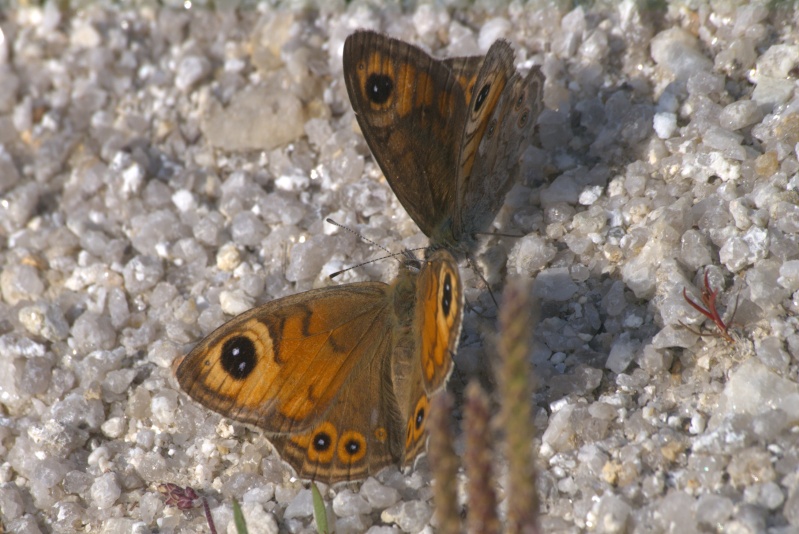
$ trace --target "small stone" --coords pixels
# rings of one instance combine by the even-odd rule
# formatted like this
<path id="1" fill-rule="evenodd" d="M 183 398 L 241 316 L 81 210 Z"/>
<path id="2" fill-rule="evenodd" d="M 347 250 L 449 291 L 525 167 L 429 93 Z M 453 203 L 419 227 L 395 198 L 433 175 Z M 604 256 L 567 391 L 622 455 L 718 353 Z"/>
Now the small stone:
<path id="1" fill-rule="evenodd" d="M 708 72 L 697 72 L 690 76 L 685 87 L 690 95 L 710 95 L 714 93 L 721 93 L 724 89 L 724 77 Z"/>
<path id="2" fill-rule="evenodd" d="M 120 369 L 118 370 L 113 370 L 108 372 L 103 383 L 104 390 L 109 393 L 119 395 L 127 391 L 136 376 L 136 370 L 132 369 Z"/>
<path id="3" fill-rule="evenodd" d="M 653 120 L 653 128 L 660 139 L 667 139 L 672 137 L 677 129 L 677 118 L 676 113 L 666 112 L 655 113 Z"/>
<path id="4" fill-rule="evenodd" d="M 549 423 L 542 437 L 542 442 L 547 444 L 555 451 L 561 451 L 573 449 L 573 439 L 576 431 L 571 423 L 571 416 L 574 411 L 574 405 L 567 405 L 551 415 Z"/>
<path id="5" fill-rule="evenodd" d="M 767 76 L 759 76 L 755 87 L 751 95 L 751 99 L 761 106 L 773 107 L 785 103 L 793 93 L 794 87 L 794 81 L 789 79 L 774 78 Z"/>
<path id="6" fill-rule="evenodd" d="M 515 268 L 516 273 L 520 275 L 525 274 L 531 276 L 543 269 L 555 256 L 558 249 L 545 239 L 535 234 L 531 234 L 517 240 L 512 249 L 508 257 L 508 268 Z"/>
<path id="7" fill-rule="evenodd" d="M 247 87 L 233 97 L 228 107 L 223 110 L 219 104 L 213 104 L 201 125 L 203 133 L 210 144 L 215 147 L 230 151 L 257 150 L 271 150 L 299 138 L 304 134 L 303 127 L 305 120 L 302 104 L 298 98 L 289 92 L 280 90 L 270 91 L 263 87 Z"/>
<path id="8" fill-rule="evenodd" d="M 678 325 L 678 326 L 667 325 L 656 334 L 652 341 L 652 346 L 657 349 L 662 349 L 674 347 L 678 347 L 689 348 L 695 345 L 698 337 L 697 335 L 688 329 Z"/>
<path id="9" fill-rule="evenodd" d="M 11 521 L 21 517 L 24 513 L 25 509 L 21 494 L 15 485 L 10 483 L 0 486 L 0 512 L 5 522 Z"/>
<path id="10" fill-rule="evenodd" d="M 632 510 L 631 506 L 618 496 L 610 494 L 606 494 L 601 498 L 596 516 L 596 532 L 604 534 L 614 534 L 627 532 L 627 526 Z"/>
<path id="11" fill-rule="evenodd" d="M 91 496 L 95 506 L 101 509 L 109 509 L 117 500 L 121 494 L 121 489 L 117 481 L 116 473 L 112 472 L 108 472 L 96 478 L 91 487 Z"/>
<path id="12" fill-rule="evenodd" d="M 336 518 L 335 523 L 335 528 L 334 532 L 337 534 L 360 534 L 367 531 L 368 528 L 372 525 L 372 521 L 369 516 L 361 515 L 348 515 L 350 516 Z"/>
<path id="13" fill-rule="evenodd" d="M 4 300 L 10 304 L 15 305 L 22 301 L 29 300 L 34 300 L 43 293 L 45 287 L 39 276 L 38 270 L 33 265 L 19 264 L 14 264 L 4 268 L 0 274 L 0 287 Z"/>
<path id="14" fill-rule="evenodd" d="M 91 23 L 87 20 L 83 19 L 73 19 L 74 25 L 72 30 L 69 35 L 71 45 L 80 48 L 96 48 L 101 42 L 101 36 Z"/>
<path id="15" fill-rule="evenodd" d="M 101 427 L 102 432 L 111 439 L 116 439 L 121 437 L 124 433 L 127 425 L 124 417 L 112 417 L 102 424 Z"/>
<path id="16" fill-rule="evenodd" d="M 733 131 L 741 129 L 761 121 L 763 115 L 757 103 L 751 100 L 740 100 L 727 105 L 722 111 L 718 118 L 720 126 L 727 130 Z"/>
<path id="17" fill-rule="evenodd" d="M 185 212 L 196 209 L 196 203 L 193 194 L 189 191 L 185 189 L 181 189 L 172 194 L 172 201 L 181 212 Z"/>
<path id="18" fill-rule="evenodd" d="M 749 247 L 742 238 L 735 236 L 726 241 L 719 251 L 719 260 L 732 272 L 737 272 L 753 262 L 754 258 L 751 256 Z"/>
<path id="19" fill-rule="evenodd" d="M 750 358 L 732 372 L 721 397 L 725 400 L 724 409 L 718 413 L 745 414 L 757 417 L 771 410 L 781 409 L 792 418 L 799 418 L 799 385 L 792 381 L 781 377 L 769 369 L 757 358 Z"/>
<path id="20" fill-rule="evenodd" d="M 110 319 L 107 315 L 86 311 L 75 320 L 70 332 L 71 336 L 74 341 L 74 347 L 77 352 L 84 355 L 96 350 L 109 350 L 115 347 L 116 339 L 116 333 L 111 323 Z"/>
<path id="21" fill-rule="evenodd" d="M 98 399 L 87 399 L 82 393 L 71 393 L 62 400 L 56 403 L 50 408 L 50 414 L 54 420 L 65 425 L 79 428 L 84 427 L 93 430 L 98 430 L 103 422 L 105 422 L 105 413 L 102 402 Z"/>
<path id="22" fill-rule="evenodd" d="M 785 262 L 780 266 L 779 277 L 777 281 L 780 285 L 792 293 L 799 290 L 799 260 L 790 260 Z"/>
<path id="23" fill-rule="evenodd" d="M 631 339 L 628 333 L 623 333 L 613 344 L 605 366 L 613 372 L 617 374 L 623 373 L 635 358 L 637 352 L 640 348 L 641 344 L 639 340 Z"/>
<path id="24" fill-rule="evenodd" d="M 770 369 L 779 372 L 786 372 L 791 361 L 790 355 L 784 350 L 782 341 L 776 337 L 769 337 L 764 339 L 755 341 L 755 350 L 759 360 Z"/>
<path id="25" fill-rule="evenodd" d="M 478 45 L 483 52 L 487 52 L 491 45 L 497 40 L 506 37 L 511 28 L 511 22 L 506 18 L 496 17 L 486 21 L 481 25 L 478 40 Z"/>
<path id="26" fill-rule="evenodd" d="M 267 229 L 265 225 L 256 214 L 250 211 L 244 211 L 235 215 L 231 223 L 230 230 L 234 241 L 241 246 L 250 247 L 255 247 L 259 245 L 266 235 Z"/>
<path id="27" fill-rule="evenodd" d="M 280 530 L 277 522 L 273 514 L 267 512 L 262 504 L 255 502 L 242 502 L 240 506 L 247 528 L 248 534 L 277 534 Z M 228 534 L 236 534 L 240 531 L 236 527 L 234 520 L 229 521 L 226 530 Z"/>
<path id="28" fill-rule="evenodd" d="M 697 522 L 701 524 L 713 528 L 724 523 L 733 514 L 734 506 L 731 500 L 726 497 L 707 493 L 700 496 L 695 505 Z"/>
<path id="29" fill-rule="evenodd" d="M 289 255 L 289 265 L 286 271 L 286 279 L 293 282 L 304 281 L 314 278 L 320 274 L 322 267 L 326 264 L 336 251 L 337 241 L 334 236 L 314 235 L 302 243 L 295 244 L 292 248 Z"/>
<path id="30" fill-rule="evenodd" d="M 199 56 L 189 56 L 182 59 L 178 65 L 175 78 L 175 86 L 182 91 L 187 91 L 203 80 L 210 73 L 211 69 L 210 63 L 206 58 Z"/>
<path id="31" fill-rule="evenodd" d="M 173 391 L 165 391 L 151 398 L 151 412 L 155 420 L 165 425 L 169 425 L 175 422 L 175 415 L 178 407 L 177 396 L 177 392 Z"/>
<path id="32" fill-rule="evenodd" d="M 589 206 L 593 204 L 602 196 L 603 188 L 599 186 L 593 186 L 585 189 L 583 191 L 580 195 L 578 201 L 582 205 Z"/>
<path id="33" fill-rule="evenodd" d="M 755 486 L 758 490 L 755 504 L 759 505 L 768 510 L 775 510 L 779 508 L 785 500 L 785 496 L 777 483 L 772 481 L 771 481 Z"/>
<path id="34" fill-rule="evenodd" d="M 686 80 L 693 74 L 700 72 L 712 72 L 713 62 L 701 53 L 698 49 L 698 39 L 682 28 L 672 27 L 657 34 L 650 43 L 651 54 L 654 61 L 671 72 L 678 78 Z"/>
<path id="35" fill-rule="evenodd" d="M 363 515 L 370 514 L 372 510 L 371 506 L 364 497 L 349 490 L 345 489 L 336 494 L 332 504 L 334 513 L 340 517 L 344 517 L 356 515 Z"/>
<path id="36" fill-rule="evenodd" d="M 544 300 L 559 301 L 566 301 L 570 299 L 578 289 L 578 286 L 573 282 L 567 267 L 562 268 L 553 268 L 542 270 L 536 278 L 534 289 L 537 296 Z"/>
<path id="37" fill-rule="evenodd" d="M 790 72 L 799 64 L 799 46 L 795 45 L 781 44 L 774 44 L 767 49 L 757 60 L 757 75 L 783 79 L 791 76 Z"/>
<path id="38" fill-rule="evenodd" d="M 220 248 L 216 257 L 216 266 L 221 270 L 231 272 L 239 266 L 241 262 L 241 256 L 237 246 L 233 243 L 227 243 Z"/>
<path id="39" fill-rule="evenodd" d="M 559 176 L 553 181 L 541 192 L 540 197 L 541 205 L 545 208 L 562 202 L 573 205 L 577 203 L 582 189 L 576 181 L 574 176 L 564 173 Z"/>
<path id="40" fill-rule="evenodd" d="M 313 504 L 311 491 L 307 489 L 301 489 L 289 503 L 285 510 L 284 517 L 285 519 L 311 517 L 313 513 Z"/>
<path id="41" fill-rule="evenodd" d="M 35 304 L 34 305 L 21 308 L 18 315 L 21 324 L 31 333 L 42 337 L 50 341 L 58 341 L 66 339 L 69 334 L 69 326 L 60 308 L 56 305 Z"/>
<path id="42" fill-rule="evenodd" d="M 254 299 L 250 296 L 246 295 L 242 290 L 234 290 L 232 291 L 221 291 L 219 295 L 219 301 L 223 312 L 229 315 L 235 316 L 245 312 L 254 307 Z"/>
<path id="43" fill-rule="evenodd" d="M 403 532 L 419 532 L 425 527 L 432 517 L 433 511 L 427 502 L 415 500 L 400 503 L 392 507 L 385 510 L 381 513 L 381 520 L 387 523 L 394 523 L 398 525 Z"/>
<path id="44" fill-rule="evenodd" d="M 696 229 L 689 229 L 682 235 L 680 243 L 680 259 L 692 270 L 697 270 L 703 266 L 711 263 L 710 248 L 707 238 L 703 233 Z"/>
<path id="45" fill-rule="evenodd" d="M 778 202 L 769 208 L 770 213 L 770 217 L 778 229 L 787 234 L 792 234 L 799 233 L 799 206 L 788 202 Z"/>
<path id="46" fill-rule="evenodd" d="M 131 259 L 124 268 L 123 273 L 126 288 L 129 294 L 140 294 L 145 292 L 155 286 L 162 278 L 164 274 L 164 269 L 161 259 L 146 255 L 138 255 Z"/>
<path id="47" fill-rule="evenodd" d="M 735 159 L 742 160 L 746 159 L 746 153 L 741 144 L 744 136 L 716 126 L 707 129 L 702 137 L 703 144 L 709 148 L 721 151 L 728 157 Z"/>
<path id="48" fill-rule="evenodd" d="M 375 478 L 371 477 L 361 484 L 360 494 L 364 496 L 373 509 L 381 510 L 389 507 L 400 501 L 400 493 L 394 488 L 380 484 Z"/>
<path id="49" fill-rule="evenodd" d="M 242 497 L 242 502 L 257 502 L 263 504 L 265 504 L 272 500 L 274 496 L 274 484 L 270 483 L 265 484 L 246 491 Z"/>
<path id="50" fill-rule="evenodd" d="M 765 450 L 758 447 L 751 447 L 737 452 L 732 457 L 727 467 L 727 471 L 730 477 L 730 481 L 736 488 L 744 488 L 757 483 L 762 483 L 774 481 L 776 475 L 771 460 L 771 454 Z"/>

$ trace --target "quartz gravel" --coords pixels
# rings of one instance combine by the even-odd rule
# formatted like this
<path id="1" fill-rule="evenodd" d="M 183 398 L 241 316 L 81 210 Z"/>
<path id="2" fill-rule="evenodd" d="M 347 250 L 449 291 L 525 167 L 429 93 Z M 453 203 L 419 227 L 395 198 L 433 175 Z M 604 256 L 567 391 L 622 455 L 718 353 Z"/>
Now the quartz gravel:
<path id="1" fill-rule="evenodd" d="M 231 315 L 273 299 L 331 283 L 327 275 L 384 253 L 324 221 L 328 216 L 392 250 L 425 246 L 426 240 L 394 197 L 360 134 L 342 82 L 343 39 L 357 28 L 374 28 L 423 46 L 440 57 L 482 53 L 500 36 L 512 41 L 520 70 L 539 64 L 547 78 L 538 138 L 523 154 L 523 175 L 494 224 L 498 231 L 525 237 L 483 238 L 476 261 L 498 293 L 507 277 L 535 278 L 542 311 L 531 356 L 538 382 L 534 402 L 543 531 L 620 533 L 717 532 L 786 534 L 799 531 L 799 169 L 799 18 L 788 2 L 598 2 L 567 9 L 568 2 L 518 2 L 460 12 L 446 2 L 379 9 L 360 2 L 274 8 L 128 0 L 124 2 L 21 2 L 0 12 L 0 515 L 5 532 L 206 532 L 204 515 L 165 506 L 157 484 L 190 485 L 207 498 L 220 532 L 230 532 L 232 498 L 240 500 L 253 532 L 313 532 L 310 490 L 275 456 L 263 436 L 199 407 L 180 393 L 169 369 L 172 361 Z M 429 465 L 423 459 L 409 475 L 390 469 L 364 483 L 322 488 L 336 532 L 434 532 Z M 462 265 L 469 303 L 452 389 L 492 367 L 495 308 L 473 271 Z M 709 335 L 714 327 L 685 301 L 683 289 L 698 303 L 706 274 L 729 321 L 735 343 Z M 339 281 L 392 279 L 398 262 L 380 261 L 346 272 Z"/>

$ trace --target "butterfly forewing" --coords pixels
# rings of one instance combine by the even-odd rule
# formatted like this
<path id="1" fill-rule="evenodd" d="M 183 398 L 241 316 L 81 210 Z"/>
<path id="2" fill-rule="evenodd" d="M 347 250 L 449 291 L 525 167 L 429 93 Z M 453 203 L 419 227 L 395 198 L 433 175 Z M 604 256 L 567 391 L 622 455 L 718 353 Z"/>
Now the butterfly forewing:
<path id="1" fill-rule="evenodd" d="M 349 36 L 345 42 L 343 59 L 346 87 L 359 124 L 372 153 L 396 195 L 411 217 L 426 235 L 431 235 L 452 213 L 455 207 L 457 161 L 460 150 L 460 140 L 466 115 L 466 100 L 461 83 L 469 79 L 472 63 L 464 64 L 468 69 L 456 76 L 445 63 L 435 60 L 417 47 L 373 32 L 359 31 Z"/>

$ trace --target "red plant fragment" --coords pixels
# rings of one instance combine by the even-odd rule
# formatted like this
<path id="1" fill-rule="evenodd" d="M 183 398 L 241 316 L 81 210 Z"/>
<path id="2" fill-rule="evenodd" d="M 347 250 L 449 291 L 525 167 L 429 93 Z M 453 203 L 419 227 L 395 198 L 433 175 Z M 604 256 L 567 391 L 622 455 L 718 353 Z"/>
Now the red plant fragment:
<path id="1" fill-rule="evenodd" d="M 216 529 L 211 515 L 209 506 L 205 497 L 201 497 L 190 487 L 183 488 L 173 483 L 159 484 L 157 488 L 160 493 L 165 496 L 165 504 L 169 506 L 174 506 L 181 510 L 188 510 L 194 508 L 201 502 L 204 512 L 211 534 L 216 534 Z"/>
<path id="2" fill-rule="evenodd" d="M 713 321 L 719 331 L 718 335 L 733 344 L 735 341 L 730 335 L 728 331 L 729 327 L 723 320 L 716 307 L 716 300 L 719 290 L 712 290 L 709 284 L 708 271 L 705 269 L 704 278 L 704 287 L 702 288 L 701 299 L 703 307 L 695 302 L 688 296 L 685 287 L 683 290 L 683 297 L 692 307 L 709 319 Z M 738 302 L 736 298 L 736 304 L 733 313 L 733 318 L 737 309 Z M 682 326 L 693 331 L 690 327 L 681 322 Z"/>

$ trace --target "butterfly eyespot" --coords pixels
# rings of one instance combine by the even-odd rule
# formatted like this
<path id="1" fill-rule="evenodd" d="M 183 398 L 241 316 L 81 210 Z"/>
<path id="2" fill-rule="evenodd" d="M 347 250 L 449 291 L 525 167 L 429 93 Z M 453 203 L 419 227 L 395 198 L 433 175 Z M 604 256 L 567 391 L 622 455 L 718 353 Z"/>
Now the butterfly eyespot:
<path id="1" fill-rule="evenodd" d="M 255 368 L 257 361 L 256 349 L 252 340 L 245 336 L 235 336 L 225 341 L 221 349 L 220 359 L 222 367 L 229 376 L 236 380 L 242 380 L 247 378 Z"/>
<path id="2" fill-rule="evenodd" d="M 361 460 L 366 455 L 367 445 L 363 435 L 355 431 L 346 431 L 341 437 L 338 447 L 338 456 L 345 462 L 353 463 Z"/>
<path id="3" fill-rule="evenodd" d="M 497 121 L 496 119 L 493 119 L 487 128 L 487 131 L 484 137 L 487 139 L 491 139 L 493 136 L 495 132 Z"/>
<path id="4" fill-rule="evenodd" d="M 451 275 L 447 273 L 444 279 L 442 295 L 441 300 L 441 305 L 444 316 L 447 317 L 450 315 L 452 300 L 452 284 Z"/>
<path id="5" fill-rule="evenodd" d="M 525 99 L 524 98 L 524 93 L 520 94 L 515 104 L 515 109 L 519 110 L 518 109 L 523 105 Z"/>
<path id="6" fill-rule="evenodd" d="M 524 127 L 527 124 L 530 112 L 529 109 L 525 109 L 524 111 L 519 118 L 517 122 L 517 126 L 520 128 Z"/>
<path id="7" fill-rule="evenodd" d="M 418 432 L 423 426 L 425 421 L 426 411 L 424 407 L 419 407 L 416 413 L 415 420 L 415 427 Z"/>
<path id="8" fill-rule="evenodd" d="M 376 104 L 383 104 L 389 100 L 393 92 L 394 85 L 393 80 L 389 76 L 382 74 L 372 74 L 367 78 L 365 86 L 366 95 L 369 100 Z"/>
<path id="9" fill-rule="evenodd" d="M 313 438 L 312 445 L 315 451 L 320 453 L 324 452 L 328 450 L 332 444 L 332 438 L 328 433 L 324 432 L 318 432 Z"/>
<path id="10" fill-rule="evenodd" d="M 361 447 L 361 445 L 358 441 L 354 440 L 350 440 L 345 443 L 345 448 L 347 453 L 351 456 L 357 454 Z"/>
<path id="11" fill-rule="evenodd" d="M 478 95 L 475 101 L 474 112 L 478 112 L 481 108 L 485 101 L 490 91 L 491 85 L 492 84 L 488 83 L 483 86 Z"/>
<path id="12" fill-rule="evenodd" d="M 375 428 L 374 435 L 375 439 L 379 442 L 385 442 L 388 436 L 387 437 L 387 432 L 385 428 L 381 427 L 380 427 L 376 429 Z"/>

